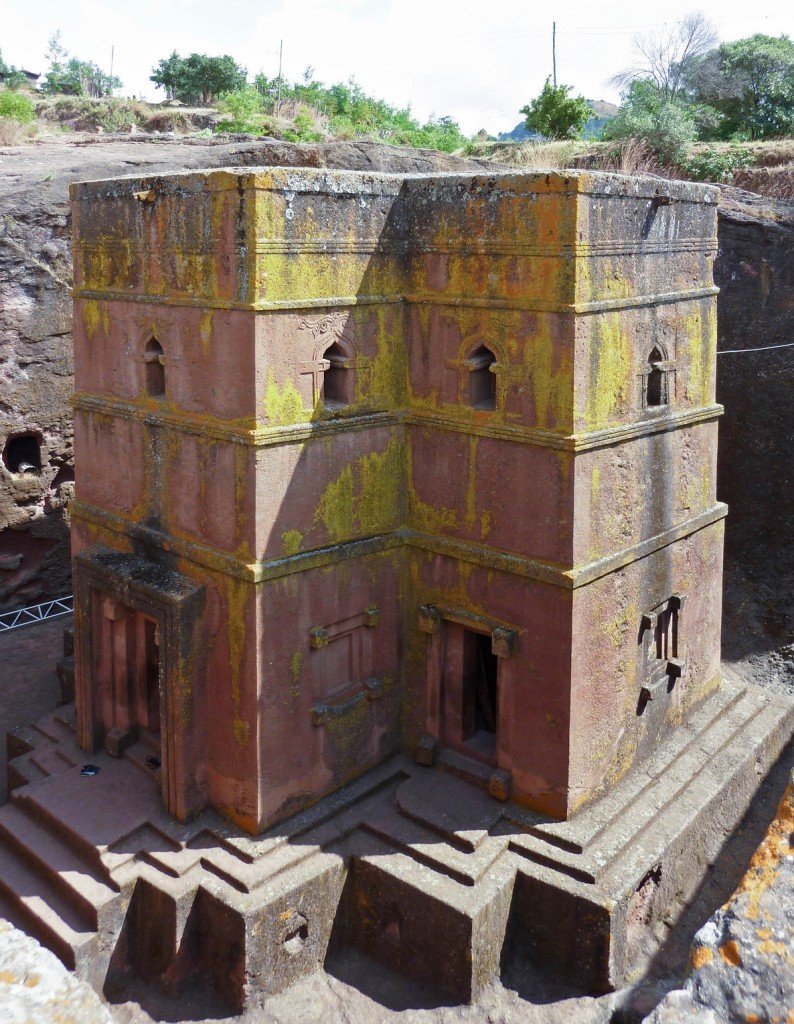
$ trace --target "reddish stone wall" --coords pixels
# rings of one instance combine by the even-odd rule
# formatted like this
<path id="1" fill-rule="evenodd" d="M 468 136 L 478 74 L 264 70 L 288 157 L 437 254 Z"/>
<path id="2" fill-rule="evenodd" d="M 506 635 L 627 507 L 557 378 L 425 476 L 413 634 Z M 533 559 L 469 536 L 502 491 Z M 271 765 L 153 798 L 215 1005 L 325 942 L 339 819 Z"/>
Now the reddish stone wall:
<path id="1" fill-rule="evenodd" d="M 116 583 L 122 593 L 162 567 L 174 593 L 202 594 L 186 623 L 202 640 L 166 686 L 165 702 L 181 706 L 173 769 L 228 816 L 253 831 L 297 811 L 402 747 L 415 749 L 423 733 L 512 785 L 517 800 L 564 817 L 627 771 L 713 686 L 719 652 L 720 521 L 725 511 L 715 501 L 714 306 L 714 194 L 704 187 L 657 183 L 586 174 L 413 179 L 290 171 L 281 173 L 220 172 L 76 187 L 77 449 L 76 549 L 101 562 L 102 545 L 131 553 Z M 685 630 L 704 633 L 677 683 L 637 713 L 649 666 L 640 634 L 643 617 L 686 595 Z M 646 406 L 643 386 L 653 348 L 662 354 L 665 402 Z M 79 694 L 104 685 L 89 645 L 78 658 Z M 165 395 L 147 395 L 148 344 L 160 345 Z M 475 729 L 473 677 L 499 694 Z M 85 723 L 84 741 L 102 732 L 102 722 Z M 650 666 L 658 676 L 671 652 Z"/>

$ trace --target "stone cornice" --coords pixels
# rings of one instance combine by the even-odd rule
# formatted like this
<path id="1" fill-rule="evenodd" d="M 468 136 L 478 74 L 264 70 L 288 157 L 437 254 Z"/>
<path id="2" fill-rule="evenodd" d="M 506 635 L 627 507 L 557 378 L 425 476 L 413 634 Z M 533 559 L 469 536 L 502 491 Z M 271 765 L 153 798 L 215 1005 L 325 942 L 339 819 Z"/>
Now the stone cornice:
<path id="1" fill-rule="evenodd" d="M 456 416 L 452 411 L 405 408 L 392 411 L 378 410 L 281 426 L 260 425 L 253 421 L 229 421 L 203 414 L 199 415 L 177 409 L 155 410 L 150 402 L 143 403 L 111 397 L 77 393 L 72 400 L 73 409 L 93 415 L 136 421 L 190 435 L 206 437 L 219 441 L 260 448 L 305 442 L 335 434 L 393 426 L 403 423 L 414 426 L 509 441 L 514 443 L 573 452 L 581 452 L 614 445 L 646 436 L 713 421 L 722 415 L 723 407 L 717 403 L 593 431 L 565 434 L 518 424 L 487 422 Z"/>
<path id="2" fill-rule="evenodd" d="M 274 559 L 246 561 L 233 554 L 185 538 L 175 537 L 76 499 L 71 506 L 72 517 L 91 526 L 132 540 L 150 544 L 208 569 L 255 584 L 265 582 L 310 569 L 319 568 L 406 545 L 428 552 L 461 560 L 481 567 L 535 580 L 566 589 L 577 589 L 595 581 L 723 519 L 727 514 L 727 506 L 719 502 L 695 516 L 656 535 L 597 560 L 570 567 L 503 551 L 472 541 L 429 534 L 404 527 L 392 532 L 354 540 Z"/>
<path id="3" fill-rule="evenodd" d="M 75 288 L 72 293 L 74 299 L 109 302 L 134 303 L 164 307 L 182 307 L 259 313 L 324 309 L 370 305 L 425 304 L 461 308 L 476 308 L 537 313 L 549 313 L 581 315 L 699 300 L 716 296 L 720 292 L 716 285 L 679 291 L 574 302 L 551 302 L 541 299 L 529 299 L 459 296 L 429 292 L 407 293 L 403 295 L 369 295 L 325 296 L 316 298 L 260 300 L 255 301 L 227 300 L 207 295 L 193 295 L 167 296 L 155 294 L 138 294 L 122 291 Z"/>

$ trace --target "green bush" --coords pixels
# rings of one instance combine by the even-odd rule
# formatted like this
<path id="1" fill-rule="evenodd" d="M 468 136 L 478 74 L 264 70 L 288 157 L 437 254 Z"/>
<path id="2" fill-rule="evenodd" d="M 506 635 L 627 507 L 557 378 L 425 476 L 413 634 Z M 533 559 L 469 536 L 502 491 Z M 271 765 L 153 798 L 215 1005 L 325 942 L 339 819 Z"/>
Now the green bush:
<path id="1" fill-rule="evenodd" d="M 527 130 L 551 139 L 574 139 L 580 136 L 585 124 L 592 116 L 592 111 L 584 96 L 571 96 L 572 86 L 551 84 L 551 79 L 547 78 L 541 93 L 528 105 L 520 109 L 525 116 Z"/>
<path id="2" fill-rule="evenodd" d="M 606 141 L 619 141 L 633 138 L 642 141 L 658 158 L 663 164 L 682 165 L 686 158 L 689 146 L 695 141 L 697 133 L 695 125 L 688 111 L 678 104 L 670 101 L 660 101 L 656 103 L 627 103 L 605 126 L 602 137 Z"/>
<path id="3" fill-rule="evenodd" d="M 726 183 L 732 182 L 734 172 L 752 166 L 755 162 L 752 154 L 735 147 L 725 150 L 718 150 L 712 146 L 693 154 L 685 158 L 680 164 L 681 168 L 695 180 Z"/>
<path id="4" fill-rule="evenodd" d="M 2 91 L 0 95 L 0 117 L 8 118 L 22 124 L 31 124 L 35 118 L 35 111 L 34 104 L 28 96 L 16 91 Z"/>
<path id="5" fill-rule="evenodd" d="M 95 118 L 96 126 L 108 132 L 119 132 L 139 125 L 139 118 L 138 113 L 132 105 L 123 101 L 111 100 L 96 107 Z"/>
<path id="6" fill-rule="evenodd" d="M 259 135 L 264 134 L 266 122 L 262 97 L 255 87 L 246 87 L 225 93 L 218 102 L 218 109 L 227 116 L 216 125 L 215 130 L 221 132 L 232 132 Z"/>
<path id="7" fill-rule="evenodd" d="M 322 133 L 318 130 L 311 112 L 308 108 L 302 107 L 295 116 L 293 123 L 293 128 L 289 129 L 284 132 L 284 137 L 287 141 L 298 142 L 313 142 L 322 141 L 324 137 Z"/>

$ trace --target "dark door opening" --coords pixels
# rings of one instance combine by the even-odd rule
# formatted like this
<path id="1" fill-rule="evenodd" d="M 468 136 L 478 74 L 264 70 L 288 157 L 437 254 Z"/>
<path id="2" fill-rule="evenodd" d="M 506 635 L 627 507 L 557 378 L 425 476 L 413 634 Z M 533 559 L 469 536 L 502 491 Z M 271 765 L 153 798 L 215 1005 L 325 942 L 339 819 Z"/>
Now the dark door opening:
<path id="1" fill-rule="evenodd" d="M 159 641 L 157 623 L 150 619 L 144 618 L 144 665 L 146 708 L 146 725 L 145 732 L 149 734 L 153 746 L 156 746 L 158 757 L 160 752 L 160 672 Z"/>
<path id="2" fill-rule="evenodd" d="M 492 651 L 490 634 L 482 634 L 464 629 L 463 646 L 463 681 L 462 694 L 463 702 L 462 727 L 463 741 L 471 750 L 488 759 L 496 758 L 496 733 L 498 717 L 498 660 Z"/>

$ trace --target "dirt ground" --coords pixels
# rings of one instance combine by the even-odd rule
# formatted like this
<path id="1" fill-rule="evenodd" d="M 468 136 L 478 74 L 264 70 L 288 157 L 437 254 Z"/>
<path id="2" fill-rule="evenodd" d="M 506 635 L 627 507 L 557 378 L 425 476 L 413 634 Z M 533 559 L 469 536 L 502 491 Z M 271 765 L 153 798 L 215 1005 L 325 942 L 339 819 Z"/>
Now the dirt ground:
<path id="1" fill-rule="evenodd" d="M 56 661 L 62 655 L 63 630 L 71 625 L 71 614 L 30 626 L 23 627 L 0 635 L 0 805 L 6 801 L 6 733 L 16 726 L 31 723 L 56 708 L 60 702 L 60 685 L 55 670 Z"/>

